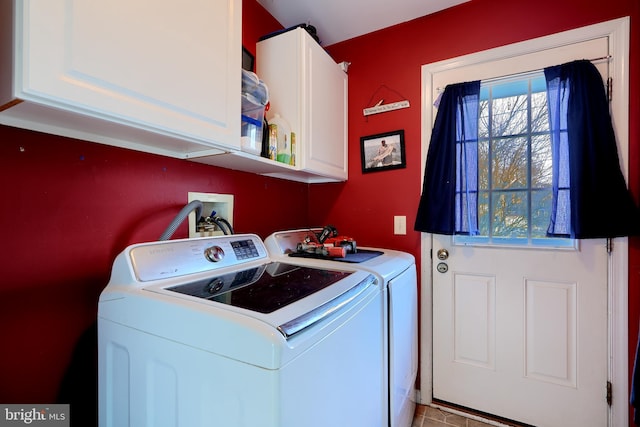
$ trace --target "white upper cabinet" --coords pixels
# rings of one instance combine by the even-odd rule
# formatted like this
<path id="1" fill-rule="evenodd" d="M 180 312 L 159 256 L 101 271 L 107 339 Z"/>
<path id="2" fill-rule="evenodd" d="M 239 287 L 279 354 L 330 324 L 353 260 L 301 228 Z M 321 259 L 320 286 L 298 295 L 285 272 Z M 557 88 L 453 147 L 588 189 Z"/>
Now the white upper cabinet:
<path id="1" fill-rule="evenodd" d="M 296 138 L 295 165 L 290 165 L 263 158 L 254 154 L 241 151 L 193 159 L 198 162 L 301 182 L 314 183 L 346 181 L 348 176 L 347 147 L 347 126 L 348 80 L 347 75 L 319 44 L 301 27 L 258 42 L 256 56 L 256 73 L 268 88 L 270 108 L 266 118 L 271 119 L 276 114 L 285 119 Z"/>
<path id="2" fill-rule="evenodd" d="M 269 90 L 270 108 L 267 119 L 277 114 L 287 120 L 296 136 L 296 165 L 300 170 L 338 180 L 346 180 L 348 175 L 347 150 L 347 126 L 348 80 L 347 75 L 341 68 L 313 38 L 303 28 L 297 28 L 257 43 L 257 74 L 266 84 Z"/>
<path id="3" fill-rule="evenodd" d="M 104 1 L 76 0 L 17 0 L 9 6 L 4 2 L 0 24 L 13 26 L 13 43 L 7 43 L 5 34 L 0 45 L 3 71 L 0 75 L 0 123 L 180 158 L 189 158 L 220 153 L 240 148 L 241 0 L 114 0 Z"/>

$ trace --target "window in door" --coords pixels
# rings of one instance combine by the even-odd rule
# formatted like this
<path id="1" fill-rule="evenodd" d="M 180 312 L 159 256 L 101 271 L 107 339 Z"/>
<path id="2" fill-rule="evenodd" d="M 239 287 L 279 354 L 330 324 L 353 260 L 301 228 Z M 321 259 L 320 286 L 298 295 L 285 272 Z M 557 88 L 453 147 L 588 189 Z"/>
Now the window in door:
<path id="1" fill-rule="evenodd" d="M 481 85 L 478 121 L 478 236 L 455 235 L 455 244 L 492 244 L 525 246 L 574 247 L 574 240 L 566 238 L 547 238 L 546 233 L 549 222 L 552 199 L 552 162 L 551 137 L 549 125 L 545 77 L 543 71 L 513 77 L 483 81 Z"/>

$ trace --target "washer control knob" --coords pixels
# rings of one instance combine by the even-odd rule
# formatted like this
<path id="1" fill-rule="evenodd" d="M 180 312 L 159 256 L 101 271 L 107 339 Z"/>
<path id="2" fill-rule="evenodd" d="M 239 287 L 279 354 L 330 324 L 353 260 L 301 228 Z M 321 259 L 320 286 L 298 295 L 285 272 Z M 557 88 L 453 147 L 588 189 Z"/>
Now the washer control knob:
<path id="1" fill-rule="evenodd" d="M 205 249 L 204 254 L 207 259 L 212 262 L 218 262 L 222 260 L 224 258 L 225 254 L 223 249 L 219 246 L 212 246 Z"/>

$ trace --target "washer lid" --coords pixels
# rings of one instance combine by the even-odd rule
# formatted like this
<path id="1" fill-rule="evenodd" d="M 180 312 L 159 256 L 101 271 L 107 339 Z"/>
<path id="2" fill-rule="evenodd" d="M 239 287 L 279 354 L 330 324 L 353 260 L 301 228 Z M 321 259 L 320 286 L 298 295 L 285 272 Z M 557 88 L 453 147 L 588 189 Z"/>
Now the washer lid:
<path id="1" fill-rule="evenodd" d="M 214 277 L 166 288 L 167 290 L 223 304 L 241 308 L 261 313 L 270 313 L 295 302 L 331 285 L 349 276 L 353 272 L 343 271 L 334 271 L 302 266 L 298 266 L 280 262 L 273 262 L 244 270 L 232 272 Z"/>

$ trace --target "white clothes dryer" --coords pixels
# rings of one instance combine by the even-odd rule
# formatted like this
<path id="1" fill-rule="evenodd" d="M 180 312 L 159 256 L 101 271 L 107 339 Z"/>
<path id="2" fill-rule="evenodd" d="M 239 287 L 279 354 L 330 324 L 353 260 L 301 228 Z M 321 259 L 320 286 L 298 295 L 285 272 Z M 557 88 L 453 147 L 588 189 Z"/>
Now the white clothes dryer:
<path id="1" fill-rule="evenodd" d="M 301 254 L 297 252 L 297 244 L 309 240 L 314 241 L 322 230 L 317 228 L 275 232 L 265 239 L 265 244 L 271 258 L 296 264 L 298 263 L 320 267 L 333 268 L 342 265 L 352 265 L 376 275 L 380 281 L 382 320 L 377 326 L 381 328 L 385 341 L 383 352 L 387 373 L 386 384 L 388 425 L 392 427 L 411 427 L 417 399 L 415 385 L 418 367 L 418 334 L 417 277 L 415 259 L 411 254 L 394 250 L 375 248 L 357 248 L 356 253 L 349 253 L 345 258 L 329 258 L 313 254 Z"/>

